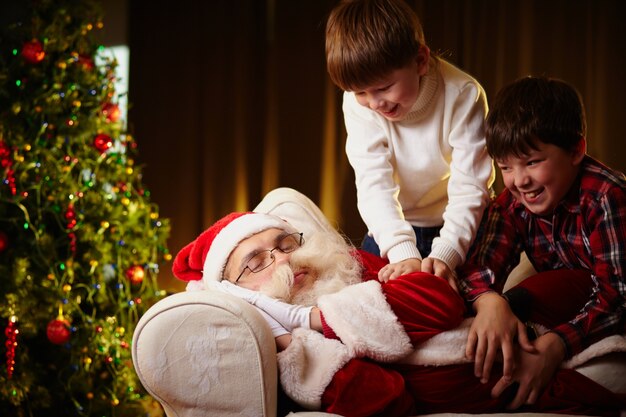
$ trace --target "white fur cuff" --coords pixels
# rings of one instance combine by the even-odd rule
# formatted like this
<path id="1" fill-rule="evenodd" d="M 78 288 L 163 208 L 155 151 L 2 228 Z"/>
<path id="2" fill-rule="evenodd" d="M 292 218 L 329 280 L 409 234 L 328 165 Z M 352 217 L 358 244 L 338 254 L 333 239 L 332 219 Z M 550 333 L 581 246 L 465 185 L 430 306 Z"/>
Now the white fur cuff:
<path id="1" fill-rule="evenodd" d="M 345 345 L 334 339 L 328 339 L 316 331 L 303 328 L 295 328 L 292 334 L 292 340 L 289 346 L 277 355 L 281 384 L 286 394 L 300 405 L 308 409 L 317 410 L 321 408 L 321 398 L 326 388 L 332 380 L 336 372 L 340 370 L 352 357 Z"/>
<path id="2" fill-rule="evenodd" d="M 401 362 L 417 365 L 431 365 L 438 366 L 458 364 L 472 362 L 465 355 L 465 349 L 471 323 L 474 318 L 467 318 L 457 328 L 442 332 L 434 336 L 416 347 L 414 351 L 409 355 L 403 358 Z"/>
<path id="3" fill-rule="evenodd" d="M 327 323 L 347 347 L 353 352 L 356 357 L 366 357 L 383 362 L 389 362 L 397 360 L 411 352 L 413 348 L 409 338 L 384 296 L 381 285 L 376 281 L 369 281 L 349 286 L 336 293 L 322 296 L 318 301 L 318 305 Z"/>

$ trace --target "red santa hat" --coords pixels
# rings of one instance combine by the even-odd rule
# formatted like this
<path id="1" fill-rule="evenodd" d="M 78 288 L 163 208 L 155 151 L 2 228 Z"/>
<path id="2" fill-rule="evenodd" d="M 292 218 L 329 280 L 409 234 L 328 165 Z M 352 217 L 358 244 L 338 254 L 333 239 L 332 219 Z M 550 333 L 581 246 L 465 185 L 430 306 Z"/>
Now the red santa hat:
<path id="1" fill-rule="evenodd" d="M 177 254 L 172 267 L 173 274 L 178 278 L 185 281 L 194 281 L 201 280 L 205 282 L 222 280 L 224 269 L 231 253 L 241 241 L 253 235 L 272 228 L 284 230 L 293 233 L 297 232 L 288 222 L 274 215 L 252 212 L 234 212 L 223 217 L 202 233 L 192 242 L 186 246 Z"/>

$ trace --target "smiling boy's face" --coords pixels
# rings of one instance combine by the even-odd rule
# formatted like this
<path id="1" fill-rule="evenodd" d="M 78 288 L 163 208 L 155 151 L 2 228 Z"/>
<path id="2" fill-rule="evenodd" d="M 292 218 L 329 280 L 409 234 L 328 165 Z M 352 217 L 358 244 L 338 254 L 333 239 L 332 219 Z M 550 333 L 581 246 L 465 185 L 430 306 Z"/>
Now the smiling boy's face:
<path id="1" fill-rule="evenodd" d="M 418 55 L 415 59 L 405 66 L 390 73 L 380 81 L 374 84 L 360 88 L 354 91 L 355 96 L 359 104 L 372 110 L 378 113 L 390 121 L 400 121 L 408 114 L 416 101 L 419 93 L 420 78 L 428 72 L 428 62 L 430 55 L 428 47 L 422 46 Z"/>
<path id="2" fill-rule="evenodd" d="M 554 145 L 536 141 L 537 150 L 531 149 L 527 156 L 517 157 L 512 155 L 495 161 L 501 170 L 504 184 L 518 201 L 522 203 L 527 209 L 535 214 L 543 216 L 551 214 L 569 191 L 577 177 L 581 163 L 585 154 L 585 140 L 581 139 L 579 144 L 574 151 L 570 152 Z"/>

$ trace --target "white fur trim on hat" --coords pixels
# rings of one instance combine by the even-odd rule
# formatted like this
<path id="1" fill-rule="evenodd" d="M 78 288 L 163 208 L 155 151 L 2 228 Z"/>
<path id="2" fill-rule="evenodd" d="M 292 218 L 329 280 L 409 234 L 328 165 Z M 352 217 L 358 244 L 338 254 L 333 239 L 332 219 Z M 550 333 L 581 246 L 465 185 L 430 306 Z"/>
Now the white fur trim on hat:
<path id="1" fill-rule="evenodd" d="M 224 227 L 215 237 L 206 256 L 203 267 L 203 281 L 221 281 L 223 278 L 223 272 L 230 255 L 241 241 L 253 235 L 272 228 L 284 230 L 293 233 L 297 232 L 288 222 L 276 216 L 262 213 L 249 213 L 234 219 Z"/>

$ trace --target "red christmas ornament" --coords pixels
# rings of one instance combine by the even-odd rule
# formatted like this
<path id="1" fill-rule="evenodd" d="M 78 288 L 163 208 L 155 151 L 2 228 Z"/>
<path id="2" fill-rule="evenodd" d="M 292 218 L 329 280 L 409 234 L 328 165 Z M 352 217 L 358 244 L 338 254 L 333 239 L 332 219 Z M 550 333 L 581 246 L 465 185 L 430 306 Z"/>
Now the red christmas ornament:
<path id="1" fill-rule="evenodd" d="M 70 325 L 68 321 L 64 319 L 53 319 L 48 323 L 47 328 L 47 336 L 50 342 L 59 345 L 65 344 L 69 341 L 71 334 Z"/>
<path id="2" fill-rule="evenodd" d="M 15 351 L 18 345 L 17 338 L 19 331 L 17 328 L 14 317 L 10 318 L 6 328 L 5 327 L 6 344 L 5 342 L 6 350 L 6 359 L 7 375 L 7 379 L 11 379 L 15 368 Z"/>
<path id="3" fill-rule="evenodd" d="M 5 179 L 2 181 L 9 186 L 12 195 L 16 196 L 16 188 L 15 171 L 12 169 L 13 161 L 11 158 L 11 149 L 4 141 L 0 139 L 0 166 L 5 172 Z"/>
<path id="4" fill-rule="evenodd" d="M 68 236 L 70 240 L 70 248 L 73 254 L 76 254 L 76 250 L 77 246 L 76 242 L 77 242 L 76 234 L 74 232 L 70 232 L 69 231 Z"/>
<path id="5" fill-rule="evenodd" d="M 43 45 L 37 40 L 34 40 L 27 42 L 23 45 L 21 53 L 22 57 L 29 63 L 36 64 L 42 61 L 45 57 L 45 53 L 43 49 Z"/>
<path id="6" fill-rule="evenodd" d="M 11 154 L 11 150 L 9 146 L 3 141 L 5 140 L 0 139 L 0 161 L 1 165 L 3 168 L 7 168 L 11 166 L 12 165 L 12 161 L 10 158 Z"/>
<path id="7" fill-rule="evenodd" d="M 113 146 L 113 143 L 111 137 L 105 134 L 99 134 L 95 136 L 94 141 L 93 143 L 95 148 L 102 153 L 106 152 L 109 149 Z"/>
<path id="8" fill-rule="evenodd" d="M 71 203 L 65 213 L 65 217 L 67 221 L 68 236 L 70 240 L 70 248 L 72 253 L 76 254 L 76 234 L 72 230 L 77 224 L 76 213 L 72 204 Z"/>
<path id="9" fill-rule="evenodd" d="M 4 251 L 8 248 L 9 244 L 9 240 L 8 236 L 5 232 L 0 230 L 0 253 Z"/>
<path id="10" fill-rule="evenodd" d="M 142 283 L 143 280 L 145 276 L 145 273 L 144 268 L 138 265 L 134 265 L 136 266 L 129 267 L 126 272 L 126 277 L 130 280 L 132 284 L 136 285 Z"/>
<path id="11" fill-rule="evenodd" d="M 81 65 L 83 69 L 89 71 L 93 69 L 95 65 L 93 59 L 89 56 L 83 54 L 79 55 L 78 60 L 79 65 Z"/>
<path id="12" fill-rule="evenodd" d="M 118 105 L 114 103 L 108 102 L 102 106 L 102 112 L 108 122 L 115 122 L 119 120 L 121 113 L 121 112 Z"/>
<path id="13" fill-rule="evenodd" d="M 77 223 L 76 217 L 76 213 L 72 204 L 71 206 L 71 203 L 65 213 L 65 217 L 67 221 L 67 229 L 71 229 L 75 227 Z"/>

